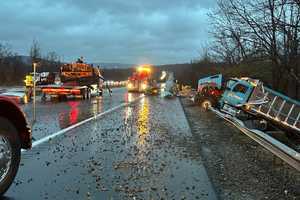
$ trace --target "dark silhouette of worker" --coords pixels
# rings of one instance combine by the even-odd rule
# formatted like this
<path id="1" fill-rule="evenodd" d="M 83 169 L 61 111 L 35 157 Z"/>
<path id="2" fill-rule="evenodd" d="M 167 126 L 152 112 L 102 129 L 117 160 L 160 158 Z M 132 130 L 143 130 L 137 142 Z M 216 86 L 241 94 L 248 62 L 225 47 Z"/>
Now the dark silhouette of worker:
<path id="1" fill-rule="evenodd" d="M 76 63 L 85 63 L 83 61 L 83 57 L 81 55 L 81 57 L 77 59 Z"/>

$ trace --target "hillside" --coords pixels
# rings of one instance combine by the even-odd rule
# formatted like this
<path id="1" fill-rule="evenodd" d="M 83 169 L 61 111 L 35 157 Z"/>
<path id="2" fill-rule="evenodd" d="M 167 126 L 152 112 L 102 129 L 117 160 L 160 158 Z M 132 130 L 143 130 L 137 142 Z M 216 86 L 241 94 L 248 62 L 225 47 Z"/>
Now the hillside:
<path id="1" fill-rule="evenodd" d="M 222 63 L 204 62 L 180 64 L 176 64 L 162 65 L 154 67 L 154 71 L 155 77 L 159 77 L 162 71 L 168 71 L 173 72 L 177 80 L 181 83 L 186 85 L 190 85 L 195 88 L 197 87 L 197 83 L 200 78 L 216 74 L 221 73 L 226 77 L 239 77 L 246 76 L 262 80 L 267 85 L 272 86 L 272 70 L 271 63 L 267 61 L 256 61 L 258 62 L 244 63 L 235 66 L 227 65 Z M 17 56 L 13 57 L 9 57 L 1 60 L 0 67 L 0 85 L 22 85 L 24 77 L 26 74 L 32 71 L 31 61 L 27 57 L 21 56 Z M 134 72 L 134 68 L 128 68 L 133 65 L 126 64 L 110 63 L 99 63 L 102 67 L 100 68 L 104 76 L 108 80 L 127 80 L 130 75 Z M 45 71 L 56 72 L 60 70 L 61 63 L 42 60 L 38 70 L 40 72 Z M 276 89 L 292 97 L 295 96 L 295 91 L 291 89 L 295 83 L 291 81 L 286 82 Z M 112 66 L 118 67 L 117 64 L 121 68 L 112 68 Z"/>

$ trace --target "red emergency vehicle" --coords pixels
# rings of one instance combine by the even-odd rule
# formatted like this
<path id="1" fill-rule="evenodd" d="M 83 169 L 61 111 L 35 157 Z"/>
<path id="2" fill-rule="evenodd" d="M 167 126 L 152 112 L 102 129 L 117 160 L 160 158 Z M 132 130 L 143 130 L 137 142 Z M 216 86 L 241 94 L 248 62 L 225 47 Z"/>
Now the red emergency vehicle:
<path id="1" fill-rule="evenodd" d="M 148 89 L 150 80 L 152 74 L 152 70 L 150 65 L 144 65 L 137 67 L 136 70 L 131 77 L 129 77 L 127 85 L 127 88 L 129 92 L 144 92 Z"/>

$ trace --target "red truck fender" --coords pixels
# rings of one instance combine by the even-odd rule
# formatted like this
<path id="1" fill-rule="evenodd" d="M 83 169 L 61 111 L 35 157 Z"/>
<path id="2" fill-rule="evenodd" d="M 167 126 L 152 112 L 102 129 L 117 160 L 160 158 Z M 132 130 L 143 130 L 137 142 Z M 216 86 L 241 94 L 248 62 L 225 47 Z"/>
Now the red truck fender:
<path id="1" fill-rule="evenodd" d="M 17 130 L 20 137 L 21 143 L 21 148 L 26 149 L 27 149 L 31 148 L 32 142 L 31 130 L 30 129 L 26 121 L 25 115 L 21 110 L 17 104 L 10 100 L 4 97 L 0 97 L 0 116 L 5 118 L 12 122 L 12 123 L 15 127 Z"/>

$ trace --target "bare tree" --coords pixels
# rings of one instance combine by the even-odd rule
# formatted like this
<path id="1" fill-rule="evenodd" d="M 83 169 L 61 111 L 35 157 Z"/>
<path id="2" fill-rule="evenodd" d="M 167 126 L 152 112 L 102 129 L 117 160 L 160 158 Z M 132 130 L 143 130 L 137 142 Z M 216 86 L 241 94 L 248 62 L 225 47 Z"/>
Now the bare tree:
<path id="1" fill-rule="evenodd" d="M 214 49 L 219 55 L 223 55 L 225 59 L 229 60 L 233 63 L 237 63 L 252 58 L 260 58 L 268 60 L 272 63 L 272 73 L 273 87 L 277 89 L 288 90 L 291 85 L 295 85 L 294 94 L 299 95 L 299 50 L 300 52 L 299 43 L 300 5 L 298 0 L 218 0 L 218 9 L 212 18 L 215 24 L 213 32 L 216 43 Z M 291 80 L 296 84 L 290 84 Z"/>
<path id="2" fill-rule="evenodd" d="M 59 69 L 60 61 L 60 56 L 54 51 L 50 51 L 44 58 L 41 65 L 42 66 L 42 70 L 47 71 L 53 72 L 58 70 Z"/>
<path id="3" fill-rule="evenodd" d="M 21 67 L 20 67 L 22 64 L 20 59 L 15 52 L 12 51 L 10 45 L 8 44 L 1 44 L 0 42 L 0 83 L 3 84 L 14 84 L 18 82 L 19 82 L 20 79 L 22 79 L 23 72 Z"/>
<path id="4" fill-rule="evenodd" d="M 30 51 L 30 55 L 32 62 L 38 62 L 40 61 L 42 56 L 41 55 L 41 49 L 39 44 L 37 40 L 33 40 L 32 47 L 31 45 Z"/>
<path id="5" fill-rule="evenodd" d="M 15 55 L 12 51 L 9 45 L 8 44 L 4 44 L 0 43 L 0 60 L 4 59 L 5 58 L 10 57 Z"/>

